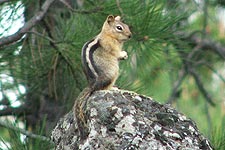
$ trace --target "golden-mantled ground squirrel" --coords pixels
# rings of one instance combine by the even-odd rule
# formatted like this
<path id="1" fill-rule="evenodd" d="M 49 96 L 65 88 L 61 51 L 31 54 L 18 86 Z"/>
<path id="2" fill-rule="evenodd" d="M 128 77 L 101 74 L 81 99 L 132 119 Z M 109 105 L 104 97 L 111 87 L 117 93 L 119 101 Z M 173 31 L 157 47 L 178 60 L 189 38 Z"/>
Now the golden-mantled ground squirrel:
<path id="1" fill-rule="evenodd" d="M 95 91 L 100 90 L 107 90 L 112 88 L 119 74 L 119 60 L 127 59 L 127 52 L 122 50 L 123 44 L 126 41 L 131 37 L 131 32 L 128 26 L 121 21 L 121 17 L 117 16 L 109 15 L 104 23 L 101 31 L 96 37 L 89 41 L 85 43 L 82 49 L 82 66 L 85 74 L 88 81 L 89 86 L 85 89 L 83 91 L 76 100 L 74 107 L 75 116 L 77 120 L 79 128 L 83 128 L 80 126 L 84 125 L 86 119 L 85 118 L 83 110 L 87 97 Z M 80 134 L 85 134 L 84 132 Z M 85 131 L 80 131 L 83 132 Z"/>

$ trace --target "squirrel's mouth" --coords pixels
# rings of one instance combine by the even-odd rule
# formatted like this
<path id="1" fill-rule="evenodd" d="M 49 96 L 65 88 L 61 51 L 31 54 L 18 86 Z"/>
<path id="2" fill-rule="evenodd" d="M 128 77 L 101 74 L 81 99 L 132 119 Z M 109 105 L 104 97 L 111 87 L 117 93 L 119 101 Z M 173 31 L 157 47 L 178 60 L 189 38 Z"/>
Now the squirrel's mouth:
<path id="1" fill-rule="evenodd" d="M 127 35 L 126 38 L 120 40 L 124 42 L 129 40 L 131 37 L 131 35 Z"/>

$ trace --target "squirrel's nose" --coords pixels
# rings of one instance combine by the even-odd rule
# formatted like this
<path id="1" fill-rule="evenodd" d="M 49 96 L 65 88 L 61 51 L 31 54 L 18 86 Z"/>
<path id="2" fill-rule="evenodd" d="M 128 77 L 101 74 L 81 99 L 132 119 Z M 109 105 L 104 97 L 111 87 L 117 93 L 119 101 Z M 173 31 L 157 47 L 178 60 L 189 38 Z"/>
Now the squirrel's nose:
<path id="1" fill-rule="evenodd" d="M 127 36 L 129 37 L 127 38 L 131 38 L 131 34 Z"/>

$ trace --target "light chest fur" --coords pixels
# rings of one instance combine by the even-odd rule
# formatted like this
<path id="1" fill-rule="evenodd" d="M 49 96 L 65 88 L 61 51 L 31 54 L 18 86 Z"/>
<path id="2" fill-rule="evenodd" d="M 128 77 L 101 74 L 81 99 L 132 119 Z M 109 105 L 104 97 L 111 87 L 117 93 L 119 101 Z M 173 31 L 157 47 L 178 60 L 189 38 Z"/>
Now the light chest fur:
<path id="1" fill-rule="evenodd" d="M 119 16 L 116 17 L 109 15 L 103 25 L 101 32 L 92 40 L 86 43 L 83 48 L 82 51 L 82 63 L 84 71 L 89 83 L 89 87 L 94 90 L 93 91 L 97 90 L 106 89 L 111 89 L 119 75 L 119 61 L 127 58 L 127 54 L 126 52 L 122 50 L 123 44 L 126 41 L 130 38 L 131 34 L 131 33 L 128 26 L 122 22 L 121 21 Z"/>

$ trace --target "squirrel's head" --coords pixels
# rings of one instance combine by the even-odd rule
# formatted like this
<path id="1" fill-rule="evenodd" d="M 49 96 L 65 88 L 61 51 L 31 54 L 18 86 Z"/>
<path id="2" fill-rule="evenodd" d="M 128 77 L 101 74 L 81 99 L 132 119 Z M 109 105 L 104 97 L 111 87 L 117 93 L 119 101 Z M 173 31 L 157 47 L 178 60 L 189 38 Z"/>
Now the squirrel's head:
<path id="1" fill-rule="evenodd" d="M 119 41 L 123 42 L 124 41 L 128 40 L 131 36 L 131 32 L 128 26 L 129 25 L 124 24 L 121 20 L 121 18 L 122 17 L 118 16 L 109 15 L 106 20 L 103 26 L 102 30 L 104 30 L 103 32 L 108 34 Z"/>

